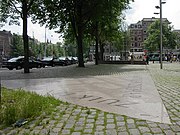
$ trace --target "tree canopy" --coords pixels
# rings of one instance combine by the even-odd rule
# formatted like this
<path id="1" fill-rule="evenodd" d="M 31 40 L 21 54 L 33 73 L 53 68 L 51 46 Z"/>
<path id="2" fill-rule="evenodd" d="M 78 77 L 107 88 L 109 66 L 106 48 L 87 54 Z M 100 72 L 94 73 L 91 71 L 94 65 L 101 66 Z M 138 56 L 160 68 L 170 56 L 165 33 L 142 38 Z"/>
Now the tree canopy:
<path id="1" fill-rule="evenodd" d="M 19 20 L 20 17 L 23 21 L 23 36 L 24 54 L 24 73 L 28 73 L 30 72 L 29 69 L 29 46 L 28 42 L 27 27 L 27 18 L 30 17 L 32 11 L 32 7 L 37 7 L 39 2 L 39 0 L 3 0 L 2 2 L 1 0 L 0 11 L 1 16 L 0 21 L 3 22 L 7 22 L 7 18 L 10 18 L 9 24 L 11 25 L 12 24 L 20 25 Z"/>
<path id="2" fill-rule="evenodd" d="M 43 2 L 42 0 L 38 7 L 33 9 L 34 13 L 34 18 L 33 16 L 34 21 L 38 21 L 42 24 L 46 24 L 49 28 L 59 28 L 59 32 L 67 32 L 68 28 L 72 29 L 72 33 L 73 33 L 77 43 L 77 50 L 79 62 L 79 67 L 84 67 L 83 58 L 83 40 L 85 36 L 85 31 L 89 31 L 87 32 L 90 33 L 89 28 L 88 26 L 91 26 L 91 32 L 95 33 L 92 28 L 95 26 L 96 32 L 98 31 L 97 35 L 99 36 L 101 31 L 103 31 L 107 28 L 110 30 L 114 30 L 111 28 L 115 28 L 118 29 L 118 27 L 111 27 L 114 22 L 117 26 L 117 21 L 118 19 L 119 21 L 122 10 L 127 8 L 130 1 L 131 0 L 76 0 L 60 0 L 62 1 L 56 0 L 44 0 Z M 104 31 L 104 36 L 106 33 Z M 97 27 L 97 23 L 98 25 L 98 30 Z"/>
<path id="3" fill-rule="evenodd" d="M 160 21 L 158 20 L 156 21 L 149 26 L 147 33 L 148 33 L 148 37 L 145 41 L 144 43 L 145 47 L 149 52 L 153 52 L 161 50 L 160 49 Z M 172 27 L 167 23 L 164 22 L 162 26 L 162 30 L 163 36 L 162 35 L 163 43 L 163 48 L 172 49 L 174 49 L 177 44 L 176 41 L 176 36 L 174 32 L 172 31 Z"/>

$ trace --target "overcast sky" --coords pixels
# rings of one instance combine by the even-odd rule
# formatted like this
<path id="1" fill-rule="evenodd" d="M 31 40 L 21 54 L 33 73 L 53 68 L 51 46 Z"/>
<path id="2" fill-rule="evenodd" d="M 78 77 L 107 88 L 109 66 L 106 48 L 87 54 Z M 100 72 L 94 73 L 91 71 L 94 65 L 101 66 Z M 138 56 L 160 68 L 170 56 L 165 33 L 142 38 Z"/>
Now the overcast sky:
<path id="1" fill-rule="evenodd" d="M 159 18 L 159 15 L 155 15 L 154 12 L 159 12 L 159 10 L 154 7 L 159 5 L 159 0 L 134 0 L 136 1 L 130 4 L 131 8 L 125 12 L 126 16 L 126 21 L 128 25 L 132 23 L 136 23 L 144 18 L 149 18 L 154 17 Z M 161 1 L 166 1 L 166 4 L 163 4 L 162 7 L 162 15 L 163 17 L 168 19 L 174 27 L 174 29 L 180 29 L 180 10 L 179 6 L 180 4 L 180 0 L 163 0 Z M 45 27 L 40 27 L 40 25 L 36 24 L 32 24 L 29 19 L 28 24 L 28 35 L 32 37 L 34 36 L 37 39 L 42 42 L 45 42 Z M 59 34 L 54 33 L 53 30 L 50 30 L 46 29 L 46 36 L 49 41 L 50 39 L 52 43 L 54 43 L 62 41 L 62 40 L 59 39 Z M 13 33 L 23 34 L 22 33 L 22 26 L 16 26 L 14 25 L 12 26 L 7 25 L 0 29 L 2 30 L 4 29 L 12 32 Z"/>

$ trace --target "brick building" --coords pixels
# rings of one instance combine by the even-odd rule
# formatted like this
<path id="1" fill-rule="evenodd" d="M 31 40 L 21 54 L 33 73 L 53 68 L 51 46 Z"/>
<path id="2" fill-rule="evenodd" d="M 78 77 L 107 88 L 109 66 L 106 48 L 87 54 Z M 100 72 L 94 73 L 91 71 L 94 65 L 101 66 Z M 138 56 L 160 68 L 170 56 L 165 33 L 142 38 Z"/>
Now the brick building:
<path id="1" fill-rule="evenodd" d="M 154 22 L 160 18 L 143 18 L 142 20 L 134 24 L 130 24 L 129 28 L 130 32 L 131 42 L 130 40 L 131 46 L 130 52 L 135 52 L 133 53 L 139 52 L 143 52 L 144 50 L 144 46 L 143 42 L 147 39 L 148 36 L 147 31 L 148 27 Z M 168 23 L 170 22 L 166 19 L 168 18 L 163 18 L 162 21 Z"/>

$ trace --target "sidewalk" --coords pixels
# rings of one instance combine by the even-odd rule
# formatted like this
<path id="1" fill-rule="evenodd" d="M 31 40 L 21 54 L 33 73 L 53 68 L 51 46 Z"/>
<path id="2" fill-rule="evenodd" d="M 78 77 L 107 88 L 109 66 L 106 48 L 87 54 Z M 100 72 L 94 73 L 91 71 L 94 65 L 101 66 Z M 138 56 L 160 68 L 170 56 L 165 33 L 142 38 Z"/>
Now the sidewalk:
<path id="1" fill-rule="evenodd" d="M 180 69 L 178 64 L 166 64 L 163 70 L 159 70 L 159 64 L 150 64 L 149 66 L 127 65 L 105 65 L 93 66 L 89 65 L 86 69 L 82 69 L 70 67 L 69 69 L 56 69 L 56 71 L 61 70 L 65 71 L 60 75 L 56 73 L 56 78 L 47 79 L 43 80 L 47 83 L 47 81 L 54 82 L 53 86 L 59 82 L 62 87 L 56 85 L 56 90 L 50 91 L 55 97 L 63 100 L 73 102 L 71 103 L 65 103 L 54 109 L 54 112 L 47 116 L 40 116 L 35 120 L 20 128 L 7 128 L 0 131 L 0 134 L 35 134 L 70 135 L 68 134 L 77 135 L 91 134 L 100 135 L 117 135 L 115 134 L 123 135 L 130 134 L 137 135 L 141 134 L 145 135 L 152 134 L 168 134 L 166 135 L 180 134 Z M 160 108 L 169 115 L 170 119 L 169 122 L 153 122 L 154 119 L 144 120 L 149 116 L 143 113 L 142 118 L 132 117 L 127 113 L 136 114 L 136 112 L 132 111 L 131 112 L 127 111 L 123 113 L 124 110 L 134 108 L 138 111 L 144 111 L 137 108 L 136 107 L 138 100 L 143 101 L 142 95 L 146 93 L 149 97 L 145 96 L 149 101 L 145 100 L 148 104 L 152 96 L 151 89 L 153 88 L 150 76 L 150 73 L 155 83 L 157 89 L 160 94 L 166 109 Z M 16 76 L 21 81 L 18 85 L 12 80 L 3 80 L 4 85 L 11 82 L 11 87 L 20 86 L 28 90 L 32 90 L 32 84 L 37 83 L 38 76 L 32 76 L 33 73 L 25 79 L 23 74 Z M 117 106 L 121 111 L 113 110 L 111 107 L 123 102 L 122 97 L 125 97 L 137 101 L 130 105 L 126 103 L 121 104 L 121 106 Z M 43 85 L 41 78 L 40 84 L 35 91 L 41 94 L 47 94 L 38 89 Z M 147 113 L 155 109 L 153 106 L 143 106 L 139 105 L 143 108 L 147 108 Z M 153 95 L 158 97 L 151 102 L 161 101 L 157 93 Z M 98 108 L 97 102 L 103 103 L 98 107 L 103 107 L 98 109 L 90 109 L 91 107 Z M 26 84 L 31 83 L 31 85 L 26 86 L 22 81 L 24 78 L 26 83 Z M 149 82 L 150 86 L 143 86 L 143 84 Z M 68 84 L 74 84 L 67 89 Z M 43 76 L 40 72 L 39 79 Z M 65 80 L 69 80 L 65 83 L 61 83 Z M 59 92 L 62 89 L 66 89 L 65 91 Z M 79 84 L 83 84 L 82 88 L 76 86 L 82 86 Z M 84 107 L 88 104 L 90 108 Z M 4 74 L 4 78 L 9 77 Z M 72 81 L 72 78 L 76 80 L 79 81 Z M 129 91 L 128 97 L 125 96 Z M 27 78 L 31 79 L 29 83 Z M 117 99 L 115 100 L 106 100 L 108 99 Z M 93 86 L 95 82 L 98 84 Z M 118 89 L 120 93 L 116 93 Z M 121 93 L 125 93 L 118 97 Z M 172 123 L 170 124 L 162 124 L 164 123 Z M 134 93 L 129 92 L 134 90 Z M 50 69 L 48 73 L 51 73 Z M 106 85 L 103 85 L 105 81 Z M 109 88 L 112 91 L 108 91 Z M 80 102 L 77 102 L 78 98 Z"/>

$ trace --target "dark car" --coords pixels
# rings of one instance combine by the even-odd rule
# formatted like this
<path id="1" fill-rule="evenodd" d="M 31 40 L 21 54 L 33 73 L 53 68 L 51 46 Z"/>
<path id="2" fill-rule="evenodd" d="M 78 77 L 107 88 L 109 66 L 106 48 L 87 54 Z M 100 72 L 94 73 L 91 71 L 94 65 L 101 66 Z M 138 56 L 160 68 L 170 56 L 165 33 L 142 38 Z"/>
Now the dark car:
<path id="1" fill-rule="evenodd" d="M 66 62 L 58 58 L 54 58 L 54 64 L 57 66 L 66 66 L 67 65 Z"/>
<path id="2" fill-rule="evenodd" d="M 63 62 L 65 66 L 70 65 L 71 65 L 71 60 L 70 60 L 66 57 L 59 57 L 59 60 Z"/>
<path id="3" fill-rule="evenodd" d="M 65 66 L 66 64 L 66 63 L 58 58 L 50 57 L 45 57 L 40 61 L 46 66 L 53 66 L 51 67 L 58 66 Z"/>
<path id="4" fill-rule="evenodd" d="M 24 56 L 20 56 L 18 57 L 12 58 L 7 61 L 3 62 L 3 66 L 2 67 L 8 68 L 10 70 L 16 69 L 16 70 L 24 68 Z M 43 67 L 43 63 L 40 62 L 35 60 L 36 59 L 30 58 L 29 59 L 29 68 L 39 68 Z"/>
<path id="5" fill-rule="evenodd" d="M 78 62 L 78 61 L 77 57 L 67 57 L 69 60 L 71 64 L 77 64 Z"/>
<path id="6" fill-rule="evenodd" d="M 45 57 L 40 61 L 46 66 L 50 66 L 54 67 L 55 66 L 54 59 L 53 57 Z"/>

